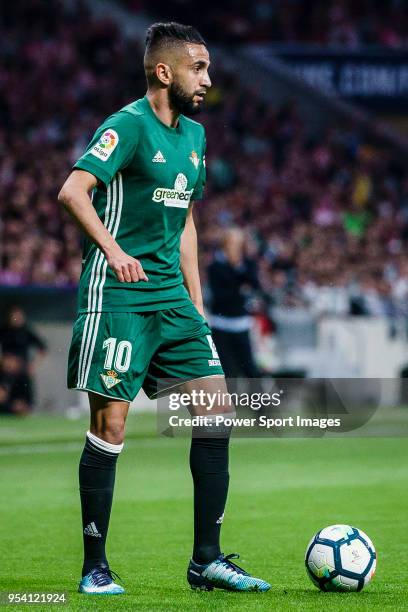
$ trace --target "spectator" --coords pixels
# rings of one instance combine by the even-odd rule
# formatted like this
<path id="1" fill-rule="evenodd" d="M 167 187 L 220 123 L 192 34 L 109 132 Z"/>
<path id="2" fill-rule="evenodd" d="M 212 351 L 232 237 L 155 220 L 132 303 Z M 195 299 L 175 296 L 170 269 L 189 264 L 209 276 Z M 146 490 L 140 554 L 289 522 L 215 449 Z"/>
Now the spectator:
<path id="1" fill-rule="evenodd" d="M 8 309 L 4 325 L 0 329 L 0 344 L 1 352 L 13 355 L 20 359 L 24 367 L 29 368 L 32 372 L 34 365 L 38 358 L 45 356 L 46 352 L 46 344 L 31 328 L 27 323 L 24 310 L 19 305 L 13 305 Z M 35 351 L 33 356 L 33 348 Z"/>
<path id="2" fill-rule="evenodd" d="M 26 414 L 32 407 L 33 394 L 32 387 L 32 378 L 39 359 L 43 358 L 46 353 L 46 344 L 27 324 L 25 312 L 20 306 L 14 305 L 9 308 L 4 325 L 0 329 L 1 366 L 0 373 L 0 411 L 16 414 Z"/>
<path id="3" fill-rule="evenodd" d="M 250 340 L 249 332 L 251 325 L 251 319 L 247 304 L 251 291 L 260 289 L 255 261 L 245 256 L 244 249 L 245 236 L 239 228 L 230 228 L 223 234 L 223 249 L 217 253 L 215 260 L 208 268 L 208 280 L 212 297 L 210 322 L 214 341 L 220 356 L 226 376 L 232 378 L 243 376 L 250 378 L 256 378 L 260 375 L 254 360 Z"/>
<path id="4" fill-rule="evenodd" d="M 13 354 L 3 353 L 0 359 L 0 414 L 7 414 L 21 416 L 28 414 L 32 406 L 32 397 L 30 380 L 26 372 L 21 358 Z"/>

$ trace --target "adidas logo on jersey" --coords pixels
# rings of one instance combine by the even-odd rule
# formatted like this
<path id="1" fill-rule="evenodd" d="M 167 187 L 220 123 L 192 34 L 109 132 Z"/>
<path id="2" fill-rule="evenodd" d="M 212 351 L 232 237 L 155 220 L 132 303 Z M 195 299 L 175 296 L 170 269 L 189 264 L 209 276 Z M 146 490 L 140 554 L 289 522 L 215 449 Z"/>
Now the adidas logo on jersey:
<path id="1" fill-rule="evenodd" d="M 166 160 L 160 150 L 159 149 L 152 159 L 152 162 L 155 163 L 166 163 Z"/>
<path id="2" fill-rule="evenodd" d="M 94 522 L 91 522 L 90 524 L 86 526 L 84 530 L 84 534 L 90 536 L 98 538 L 101 538 L 102 536 L 98 531 L 96 526 Z"/>

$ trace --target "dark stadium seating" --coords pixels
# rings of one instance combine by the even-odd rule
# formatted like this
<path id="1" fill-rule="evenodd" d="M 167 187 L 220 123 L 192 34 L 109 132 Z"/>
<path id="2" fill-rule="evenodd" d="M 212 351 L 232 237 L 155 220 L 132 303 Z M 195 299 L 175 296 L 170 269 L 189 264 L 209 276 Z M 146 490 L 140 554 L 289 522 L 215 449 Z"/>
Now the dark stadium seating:
<path id="1" fill-rule="evenodd" d="M 318 311 L 355 312 L 393 316 L 407 311 L 408 269 L 405 260 L 408 236 L 408 184 L 399 154 L 377 144 L 353 125 L 343 125 L 318 136 L 310 132 L 291 103 L 278 109 L 265 105 L 256 89 L 243 89 L 232 75 L 217 66 L 205 113 L 200 118 L 207 128 L 208 154 L 208 182 L 205 201 L 196 204 L 204 282 L 206 266 L 211 260 L 222 227 L 235 223 L 246 229 L 248 250 L 258 258 L 262 284 L 274 303 L 288 307 L 311 304 Z M 75 159 L 81 154 L 91 135 L 102 119 L 134 98 L 141 97 L 145 91 L 141 49 L 138 42 L 126 42 L 111 20 L 95 21 L 80 2 L 70 13 L 57 1 L 16 0 L 0 7 L 3 34 L 0 62 L 0 285 L 14 286 L 75 287 L 81 264 L 80 236 L 73 224 L 57 203 L 56 195 Z"/>

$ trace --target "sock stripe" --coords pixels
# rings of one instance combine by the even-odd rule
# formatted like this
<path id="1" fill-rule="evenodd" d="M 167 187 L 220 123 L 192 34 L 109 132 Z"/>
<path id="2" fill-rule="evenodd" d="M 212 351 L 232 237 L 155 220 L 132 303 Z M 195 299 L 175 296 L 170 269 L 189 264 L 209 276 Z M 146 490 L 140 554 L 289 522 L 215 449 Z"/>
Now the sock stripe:
<path id="1" fill-rule="evenodd" d="M 115 458 L 119 455 L 103 450 L 96 446 L 88 439 L 87 439 L 85 447 L 89 450 L 90 453 L 94 453 L 99 456 L 103 456 L 108 457 Z"/>
<path id="2" fill-rule="evenodd" d="M 118 445 L 113 444 L 99 438 L 93 434 L 89 430 L 86 435 L 88 440 L 94 448 L 95 447 L 98 451 L 108 454 L 118 455 L 122 450 L 124 445 L 123 443 Z"/>

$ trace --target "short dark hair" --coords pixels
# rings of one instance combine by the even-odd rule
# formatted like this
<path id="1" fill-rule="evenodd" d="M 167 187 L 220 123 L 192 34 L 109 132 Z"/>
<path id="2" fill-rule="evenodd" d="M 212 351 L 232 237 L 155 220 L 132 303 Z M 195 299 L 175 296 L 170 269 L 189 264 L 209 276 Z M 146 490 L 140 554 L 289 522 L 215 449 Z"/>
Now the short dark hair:
<path id="1" fill-rule="evenodd" d="M 193 26 L 181 24 L 176 22 L 170 22 L 166 23 L 158 22 L 151 25 L 147 30 L 145 43 L 146 49 L 146 54 L 162 46 L 170 46 L 182 43 L 189 43 L 206 45 L 205 41 L 201 35 Z"/>

